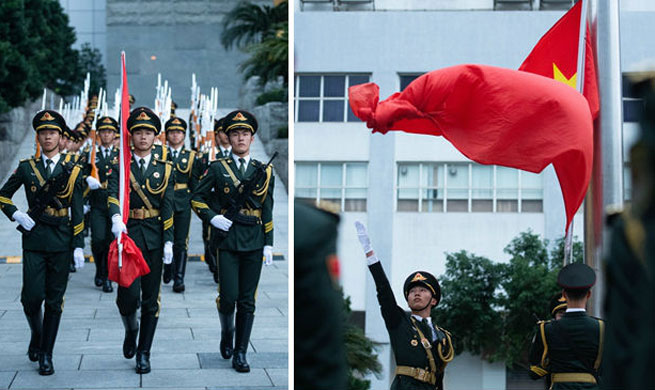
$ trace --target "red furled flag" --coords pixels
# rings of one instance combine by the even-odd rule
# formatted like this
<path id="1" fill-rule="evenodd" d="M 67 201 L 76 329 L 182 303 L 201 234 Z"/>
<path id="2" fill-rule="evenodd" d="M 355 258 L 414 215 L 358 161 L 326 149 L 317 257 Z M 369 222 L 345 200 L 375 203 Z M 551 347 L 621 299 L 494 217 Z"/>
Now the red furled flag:
<path id="1" fill-rule="evenodd" d="M 579 0 L 563 17 L 559 19 L 539 41 L 521 65 L 519 70 L 537 74 L 560 81 L 576 89 L 578 55 L 582 4 L 583 0 Z M 593 119 L 597 117 L 599 110 L 599 100 L 594 53 L 592 49 L 589 25 L 587 23 L 585 38 L 585 66 L 583 95 L 587 98 Z"/>
<path id="2" fill-rule="evenodd" d="M 129 287 L 135 279 L 150 272 L 149 267 L 142 255 L 141 251 L 127 234 L 122 233 L 120 237 L 111 243 L 108 255 L 108 261 L 109 279 L 118 283 L 123 287 Z M 120 139 L 121 145 L 119 159 L 119 201 L 123 223 L 127 225 L 130 207 L 129 202 L 130 198 L 129 179 L 130 175 L 131 153 L 127 128 L 127 120 L 129 116 L 129 93 L 125 63 L 125 53 L 121 52 L 121 68 L 122 72 L 121 87 L 120 132 Z"/>
<path id="3" fill-rule="evenodd" d="M 587 101 L 577 91 L 551 79 L 525 72 L 483 65 L 459 65 L 430 72 L 416 79 L 402 92 L 397 93 L 379 103 L 379 88 L 374 82 L 350 87 L 349 92 L 350 105 L 355 115 L 376 132 L 394 130 L 445 137 L 461 152 L 469 158 L 481 164 L 494 164 L 521 169 L 537 173 L 552 163 L 557 173 L 564 198 L 568 226 L 584 198 L 591 174 L 593 152 L 592 121 Z"/>

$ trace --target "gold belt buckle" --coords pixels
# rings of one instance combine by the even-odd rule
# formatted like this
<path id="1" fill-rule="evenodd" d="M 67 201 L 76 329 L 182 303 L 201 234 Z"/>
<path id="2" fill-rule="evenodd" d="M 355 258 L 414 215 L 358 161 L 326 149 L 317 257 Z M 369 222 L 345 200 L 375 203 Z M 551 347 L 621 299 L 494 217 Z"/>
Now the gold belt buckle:
<path id="1" fill-rule="evenodd" d="M 425 376 L 426 378 L 427 371 L 426 371 L 422 369 L 418 369 L 417 380 L 425 382 L 426 380 Z"/>

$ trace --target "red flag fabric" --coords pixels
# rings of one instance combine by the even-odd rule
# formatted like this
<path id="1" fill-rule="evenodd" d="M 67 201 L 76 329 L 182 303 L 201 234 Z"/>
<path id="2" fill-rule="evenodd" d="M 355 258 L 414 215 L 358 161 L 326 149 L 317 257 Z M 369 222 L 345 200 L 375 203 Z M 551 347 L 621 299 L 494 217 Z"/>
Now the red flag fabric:
<path id="1" fill-rule="evenodd" d="M 592 121 L 587 102 L 583 96 L 573 89 L 553 80 L 526 72 L 483 65 L 459 65 L 430 72 L 416 79 L 404 90 L 379 103 L 379 88 L 374 82 L 350 87 L 349 92 L 350 105 L 355 115 L 376 132 L 385 133 L 390 130 L 400 130 L 411 133 L 443 136 L 467 157 L 481 164 L 495 164 L 538 173 L 552 162 L 557 173 L 563 194 L 567 218 L 567 228 L 585 195 L 591 173 L 593 152 L 592 137 Z"/>
<path id="2" fill-rule="evenodd" d="M 537 74 L 560 81 L 576 89 L 578 51 L 582 5 L 582 0 L 580 0 L 561 18 L 551 28 L 539 41 L 521 65 L 519 70 Z M 593 119 L 599 114 L 599 100 L 594 52 L 591 44 L 590 29 L 587 23 L 585 38 L 585 62 L 583 95 L 587 98 Z"/>
<path id="3" fill-rule="evenodd" d="M 121 286 L 127 288 L 133 283 L 135 279 L 149 273 L 150 269 L 142 254 L 141 250 L 137 247 L 133 240 L 126 234 L 122 233 L 121 241 L 122 249 L 122 268 L 118 268 L 118 241 L 116 238 L 110 245 L 108 256 L 108 275 L 109 279 L 117 283 Z"/>
<path id="4" fill-rule="evenodd" d="M 122 233 L 120 237 L 111 243 L 108 255 L 108 263 L 109 279 L 124 287 L 129 287 L 135 279 L 150 272 L 149 267 L 144 258 L 141 251 L 127 234 Z M 129 115 L 129 93 L 125 61 L 125 53 L 121 52 L 121 71 L 122 75 L 121 84 L 120 129 L 120 137 L 121 145 L 119 159 L 119 201 L 123 223 L 127 225 L 130 207 L 129 202 L 129 181 L 131 158 L 131 149 L 129 143 L 129 133 L 127 129 L 127 119 Z"/>

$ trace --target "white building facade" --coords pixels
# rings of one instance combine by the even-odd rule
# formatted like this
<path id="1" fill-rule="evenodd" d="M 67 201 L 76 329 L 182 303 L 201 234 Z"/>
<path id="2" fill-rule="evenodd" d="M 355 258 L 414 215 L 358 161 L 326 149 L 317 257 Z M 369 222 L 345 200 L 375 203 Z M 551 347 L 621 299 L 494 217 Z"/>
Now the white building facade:
<path id="1" fill-rule="evenodd" d="M 445 253 L 465 250 L 500 262 L 509 259 L 502 249 L 518 234 L 529 229 L 552 241 L 564 235 L 565 215 L 560 188 L 552 166 L 537 174 L 500 167 L 482 166 L 467 159 L 443 138 L 390 132 L 385 135 L 374 134 L 350 112 L 346 90 L 349 86 L 371 81 L 379 85 L 381 100 L 402 89 L 418 75 L 436 69 L 464 63 L 478 63 L 517 69 L 539 39 L 564 13 L 567 6 L 546 1 L 442 0 L 306 1 L 295 3 L 295 199 L 328 200 L 341 204 L 342 212 L 339 241 L 342 282 L 346 294 L 351 296 L 353 311 L 364 311 L 366 335 L 384 344 L 379 353 L 385 371 L 381 378 L 372 378 L 372 389 L 387 389 L 393 376 L 393 363 L 373 284 L 353 226 L 358 219 L 368 226 L 374 247 L 386 271 L 399 302 L 404 302 L 402 286 L 406 275 L 421 268 L 438 276 L 445 272 Z M 647 60 L 655 58 L 655 26 L 647 22 L 655 17 L 655 4 L 647 0 L 621 1 L 621 60 L 623 73 L 639 70 Z M 503 363 L 489 364 L 467 353 L 456 357 L 447 370 L 446 385 L 448 389 L 506 389 L 507 382 Z M 627 97 L 625 104 L 624 151 L 636 134 L 636 126 L 631 115 L 634 102 Z M 574 221 L 574 236 L 583 239 L 583 217 L 581 209 Z"/>

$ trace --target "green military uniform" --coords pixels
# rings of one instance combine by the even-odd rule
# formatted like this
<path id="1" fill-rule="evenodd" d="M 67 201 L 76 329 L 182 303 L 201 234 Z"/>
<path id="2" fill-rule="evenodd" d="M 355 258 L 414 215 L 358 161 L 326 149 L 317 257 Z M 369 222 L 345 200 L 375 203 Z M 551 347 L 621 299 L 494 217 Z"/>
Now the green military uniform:
<path id="1" fill-rule="evenodd" d="M 174 281 L 173 291 L 182 293 L 185 289 L 184 280 L 187 258 L 188 240 L 191 217 L 190 201 L 192 192 L 195 188 L 201 175 L 204 170 L 202 154 L 182 147 L 179 151 L 168 148 L 168 160 L 174 167 L 175 190 L 174 195 L 174 216 L 175 234 L 173 246 L 173 264 L 165 265 L 164 276 L 164 283 L 168 283 L 171 279 L 173 273 Z M 165 132 L 176 130 L 186 132 L 187 125 L 181 118 L 173 117 L 165 123 Z"/>
<path id="2" fill-rule="evenodd" d="M 219 288 L 218 310 L 223 332 L 221 351 L 224 358 L 228 358 L 232 355 L 230 335 L 225 333 L 230 331 L 236 304 L 236 337 L 233 367 L 240 371 L 246 372 L 250 369 L 245 360 L 245 354 L 254 320 L 255 302 L 255 295 L 262 268 L 262 251 L 265 246 L 273 246 L 273 220 L 272 216 L 273 204 L 274 177 L 270 165 L 259 181 L 252 184 L 252 190 L 246 202 L 236 216 L 225 238 L 219 238 L 217 234 L 212 239 L 212 245 L 220 251 L 218 266 Z M 204 221 L 209 222 L 216 216 L 225 214 L 237 192 L 238 184 L 243 181 L 250 181 L 257 170 L 264 169 L 264 164 L 252 158 L 242 174 L 234 158 L 222 158 L 211 163 L 193 195 L 191 205 Z M 244 111 L 234 111 L 226 116 L 225 129 L 228 132 L 239 129 L 246 129 L 255 134 L 257 123 L 253 115 Z"/>
<path id="3" fill-rule="evenodd" d="M 568 308 L 562 319 L 555 321 L 539 321 L 538 329 L 533 340 L 529 356 L 531 378 L 536 379 L 549 374 L 552 382 L 551 388 L 555 390 L 574 389 L 598 389 L 598 371 L 602 360 L 603 338 L 605 325 L 603 321 L 587 315 L 585 311 Z M 563 268 L 559 273 L 558 282 L 565 290 L 589 289 L 595 283 L 595 275 L 592 269 L 582 263 L 574 263 Z"/>
<path id="4" fill-rule="evenodd" d="M 103 287 L 103 292 L 113 292 L 112 284 L 108 277 L 107 257 L 110 245 L 114 238 L 111 232 L 111 221 L 107 201 L 108 197 L 107 190 L 109 174 L 114 170 L 118 160 L 119 149 L 111 146 L 107 148 L 97 145 L 96 150 L 95 163 L 101 187 L 95 190 L 85 190 L 90 207 L 89 222 L 91 229 L 91 247 L 96 267 L 95 285 Z M 109 116 L 98 119 L 97 126 L 97 131 L 111 130 L 118 133 L 118 122 Z M 92 166 L 90 162 L 85 165 L 85 177 L 90 175 Z"/>
<path id="5" fill-rule="evenodd" d="M 162 270 L 162 262 L 164 242 L 173 242 L 173 214 L 174 180 L 172 164 L 156 158 L 155 153 L 151 153 L 145 172 L 141 172 L 141 159 L 134 154 L 130 168 L 130 210 L 127 225 L 128 233 L 142 253 L 150 269 L 150 273 L 135 280 L 129 288 L 118 286 L 117 303 L 126 331 L 126 337 L 124 345 L 124 356 L 130 359 L 134 354 L 134 347 L 138 325 L 136 325 L 136 311 L 141 301 L 141 322 L 139 342 L 136 348 L 138 373 L 146 373 L 150 371 L 149 357 L 160 310 L 160 290 Z M 159 119 L 150 109 L 140 107 L 133 110 L 128 120 L 127 127 L 130 132 L 141 129 L 153 130 L 158 134 L 161 126 Z M 119 174 L 116 169 L 109 175 L 108 193 L 109 215 L 121 214 L 118 199 L 118 186 Z"/>
<path id="6" fill-rule="evenodd" d="M 313 207 L 301 202 L 296 202 L 294 206 L 294 223 L 295 227 L 294 240 L 294 286 L 295 338 L 294 369 L 295 375 L 295 389 L 300 390 L 323 390 L 346 389 L 346 359 L 344 345 L 342 310 L 342 299 L 338 289 L 338 280 L 335 274 L 338 264 L 336 253 L 337 231 L 339 220 L 338 215 Z"/>
<path id="7" fill-rule="evenodd" d="M 398 305 L 381 263 L 377 261 L 368 267 L 373 277 L 382 314 L 389 335 L 391 346 L 397 366 L 396 375 L 391 386 L 391 390 L 414 389 L 443 389 L 443 378 L 445 367 L 455 357 L 450 333 L 444 329 L 425 319 L 421 320 L 408 313 Z M 424 271 L 413 272 L 406 280 L 404 289 L 406 299 L 410 289 L 415 285 L 420 284 L 429 288 L 437 300 L 437 305 L 440 298 L 440 287 L 435 277 Z"/>
<path id="8" fill-rule="evenodd" d="M 0 190 L 0 207 L 7 217 L 14 221 L 13 216 L 17 209 L 11 200 L 14 194 L 23 185 L 30 210 L 39 202 L 35 195 L 50 178 L 71 171 L 64 187 L 57 190 L 56 198 L 59 202 L 51 202 L 31 230 L 22 234 L 23 260 L 23 282 L 21 296 L 21 302 L 32 332 L 32 337 L 28 352 L 31 361 L 39 360 L 41 375 L 48 375 L 54 373 L 51 357 L 62 312 L 73 248 L 84 248 L 82 232 L 84 228 L 83 213 L 82 179 L 81 168 L 72 161 L 70 155 L 59 154 L 59 159 L 54 168 L 47 169 L 44 162 L 52 161 L 45 156 L 22 160 L 17 168 Z M 63 117 L 54 111 L 47 110 L 37 113 L 33 120 L 33 126 L 36 131 L 47 129 L 59 130 L 60 135 L 66 127 Z M 45 300 L 45 314 L 42 320 L 41 307 Z"/>
<path id="9" fill-rule="evenodd" d="M 623 210 L 615 210 L 607 217 L 611 231 L 610 235 L 609 250 L 605 255 L 605 292 L 604 309 L 607 321 L 606 342 L 603 359 L 603 388 L 615 390 L 630 389 L 655 389 L 655 201 L 655 72 L 632 75 L 630 82 L 633 96 L 642 98 L 644 103 L 640 124 L 641 134 L 630 150 L 630 160 L 632 179 L 632 203 Z"/>

